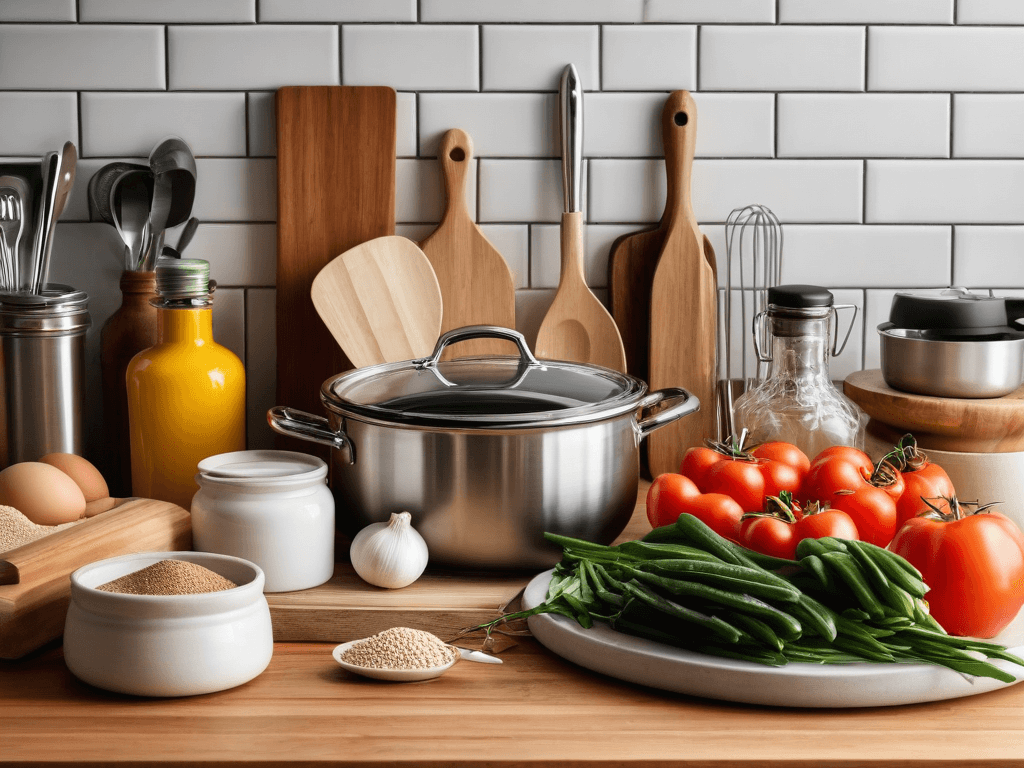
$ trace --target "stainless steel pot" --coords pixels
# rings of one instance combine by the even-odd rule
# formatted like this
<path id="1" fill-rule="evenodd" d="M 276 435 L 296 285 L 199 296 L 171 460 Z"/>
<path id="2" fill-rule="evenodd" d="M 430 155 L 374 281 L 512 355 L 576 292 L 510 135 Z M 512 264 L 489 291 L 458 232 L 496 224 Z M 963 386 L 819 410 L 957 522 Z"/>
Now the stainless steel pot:
<path id="1" fill-rule="evenodd" d="M 278 432 L 332 447 L 332 481 L 339 529 L 352 533 L 401 509 L 412 513 L 414 524 L 429 546 L 431 562 L 458 566 L 496 568 L 539 568 L 558 562 L 558 550 L 543 540 L 546 531 L 608 543 L 624 529 L 634 509 L 639 479 L 639 444 L 650 432 L 700 408 L 698 400 L 682 388 L 648 393 L 644 381 L 593 365 L 534 359 L 520 333 L 505 328 L 475 326 L 451 331 L 440 338 L 431 358 L 378 365 L 347 372 L 326 381 L 320 392 L 328 419 L 278 406 L 267 412 L 270 425 Z M 469 358 L 440 362 L 444 348 L 457 342 L 482 337 L 505 338 L 518 344 L 520 357 Z"/>
<path id="2" fill-rule="evenodd" d="M 950 336 L 927 330 L 895 328 L 892 322 L 879 325 L 881 368 L 884 379 L 889 386 L 902 391 L 938 397 L 963 398 L 992 398 L 1005 396 L 1018 389 L 1024 381 L 1024 333 L 1010 330 L 996 333 Z"/>

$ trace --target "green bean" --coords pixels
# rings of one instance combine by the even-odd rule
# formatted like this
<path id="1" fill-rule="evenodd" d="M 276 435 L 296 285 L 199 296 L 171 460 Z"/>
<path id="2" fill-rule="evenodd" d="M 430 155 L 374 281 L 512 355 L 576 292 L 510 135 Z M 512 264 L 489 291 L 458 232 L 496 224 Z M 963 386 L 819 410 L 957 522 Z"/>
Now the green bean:
<path id="1" fill-rule="evenodd" d="M 599 567 L 589 562 L 585 562 L 584 567 L 590 580 L 593 584 L 593 589 L 598 598 L 603 602 L 621 609 L 624 605 L 625 601 L 621 594 L 610 591 L 602 576 L 598 570 Z"/>
<path id="2" fill-rule="evenodd" d="M 825 592 L 834 593 L 836 590 L 836 583 L 833 576 L 820 557 L 816 555 L 807 555 L 800 560 L 800 564 L 815 577 L 819 585 Z"/>
<path id="3" fill-rule="evenodd" d="M 698 547 L 718 557 L 729 564 L 757 567 L 754 563 L 744 556 L 736 552 L 727 540 L 720 536 L 702 521 L 692 515 L 684 513 L 680 515 L 674 526 L 686 540 L 684 542 Z"/>
<path id="4" fill-rule="evenodd" d="M 804 558 L 812 556 L 819 556 L 831 550 L 826 548 L 822 542 L 817 539 L 811 538 L 806 538 L 798 542 L 796 549 L 798 561 L 802 562 Z"/>
<path id="5" fill-rule="evenodd" d="M 886 560 L 902 570 L 918 582 L 923 582 L 923 576 L 919 570 L 903 557 L 887 549 L 865 542 L 866 547 L 878 560 Z"/>
<path id="6" fill-rule="evenodd" d="M 862 545 L 861 541 L 846 541 L 847 550 L 855 559 L 868 580 L 873 586 L 876 593 L 883 596 L 890 588 L 890 582 L 872 556 Z"/>
<path id="7" fill-rule="evenodd" d="M 707 615 L 681 605 L 661 596 L 636 581 L 622 583 L 629 593 L 652 607 L 669 616 L 683 620 L 706 629 L 729 643 L 737 643 L 743 635 L 739 630 L 718 617 Z"/>
<path id="8" fill-rule="evenodd" d="M 807 595 L 802 595 L 800 600 L 795 604 L 787 607 L 790 611 L 801 623 L 805 627 L 814 632 L 821 637 L 830 641 L 837 637 L 837 626 L 832 612 L 820 603 Z"/>
<path id="9" fill-rule="evenodd" d="M 751 661 L 770 666 L 786 666 L 787 660 L 784 655 L 765 649 L 732 649 L 719 646 L 695 646 L 694 650 L 704 654 L 745 661 Z"/>
<path id="10" fill-rule="evenodd" d="M 764 570 L 718 562 L 693 561 L 689 560 L 658 560 L 635 565 L 641 569 L 662 575 L 668 575 L 721 577 L 732 581 L 747 582 L 776 588 L 781 599 L 797 599 L 799 592 L 789 581 Z"/>
<path id="11" fill-rule="evenodd" d="M 856 561 L 851 555 L 838 552 L 830 552 L 821 555 L 821 559 L 832 568 L 839 578 L 850 590 L 861 607 L 873 618 L 884 618 L 884 613 L 882 605 L 873 593 L 856 566 Z"/>
<path id="12" fill-rule="evenodd" d="M 762 644 L 776 651 L 782 652 L 785 645 L 768 624 L 752 616 L 737 612 L 727 612 L 726 617 L 730 623 L 744 631 Z"/>
<path id="13" fill-rule="evenodd" d="M 903 559 L 893 553 L 865 542 L 860 542 L 860 549 L 871 557 L 876 564 L 888 578 L 892 584 L 904 590 L 915 597 L 924 597 L 929 588 L 920 578 L 913 575 L 897 563 L 894 558 Z"/>
<path id="14" fill-rule="evenodd" d="M 628 555 L 639 558 L 650 560 L 668 559 L 673 560 L 684 559 L 708 562 L 722 562 L 719 558 L 703 550 L 681 544 L 655 543 L 644 541 L 626 541 L 614 548 Z"/>
<path id="15" fill-rule="evenodd" d="M 655 575 L 669 578 L 678 576 L 677 580 L 693 582 L 752 596 L 764 600 L 791 603 L 797 601 L 802 593 L 790 584 L 784 586 L 739 578 L 698 571 L 664 571 L 648 566 L 639 570 Z"/>

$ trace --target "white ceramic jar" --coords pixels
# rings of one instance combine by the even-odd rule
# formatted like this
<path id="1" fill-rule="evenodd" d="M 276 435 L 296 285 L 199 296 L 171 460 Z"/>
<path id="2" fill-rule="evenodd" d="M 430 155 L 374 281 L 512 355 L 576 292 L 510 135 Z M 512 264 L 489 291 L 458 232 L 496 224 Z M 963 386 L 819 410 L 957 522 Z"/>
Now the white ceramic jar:
<path id="1" fill-rule="evenodd" d="M 255 678 L 269 665 L 273 651 L 273 633 L 268 605 L 263 593 L 264 575 L 255 564 L 223 555 L 189 552 L 133 553 L 89 564 L 71 573 L 71 594 L 64 635 L 64 657 L 69 670 L 82 681 L 107 690 L 142 696 L 189 696 L 229 689 Z M 203 566 L 240 585 L 220 592 L 182 595 L 137 595 L 99 591 L 96 587 L 166 559 L 183 560 Z"/>
<path id="2" fill-rule="evenodd" d="M 312 588 L 330 580 L 334 569 L 334 498 L 326 483 L 327 464 L 319 458 L 301 453 L 282 451 L 240 451 L 213 456 L 199 463 L 197 479 L 200 489 L 193 499 L 191 507 L 194 550 L 232 555 L 251 561 L 264 570 L 266 592 L 285 592 Z"/>

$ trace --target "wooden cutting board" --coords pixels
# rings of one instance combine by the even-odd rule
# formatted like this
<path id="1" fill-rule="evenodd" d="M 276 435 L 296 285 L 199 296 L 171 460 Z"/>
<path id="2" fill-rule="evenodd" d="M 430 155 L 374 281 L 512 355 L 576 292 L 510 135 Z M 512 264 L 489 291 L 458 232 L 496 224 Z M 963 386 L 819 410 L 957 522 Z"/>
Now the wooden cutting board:
<path id="1" fill-rule="evenodd" d="M 319 392 L 324 380 L 353 367 L 320 319 L 310 297 L 312 282 L 321 269 L 336 256 L 367 240 L 395 233 L 396 93 L 388 87 L 316 86 L 289 86 L 277 91 L 278 238 L 276 292 L 277 403 L 316 413 L 321 411 Z M 315 447 L 312 443 L 279 437 L 283 448 L 327 455 L 328 449 Z"/>
<path id="2" fill-rule="evenodd" d="M 501 614 L 500 607 L 516 596 L 537 573 L 533 572 L 482 572 L 429 569 L 418 581 L 403 589 L 389 590 L 371 586 L 361 580 L 348 563 L 338 563 L 332 580 L 322 586 L 300 592 L 267 594 L 272 620 L 275 641 L 345 642 L 366 637 L 394 626 L 404 626 L 429 631 L 447 640 L 455 637 L 460 630 L 498 618 Z M 646 516 L 646 497 L 650 482 L 640 481 L 634 514 L 616 542 L 640 538 L 652 529 Z"/>
<path id="3" fill-rule="evenodd" d="M 169 502 L 146 499 L 128 499 L 115 507 L 73 526 L 0 555 L 0 659 L 19 658 L 62 635 L 70 596 L 70 574 L 84 565 L 115 556 L 144 551 L 191 551 L 191 518 L 187 511 Z"/>
<path id="4" fill-rule="evenodd" d="M 489 325 L 515 329 L 515 290 L 513 277 L 505 260 L 472 219 L 465 201 L 466 182 L 473 153 L 472 141 L 467 132 L 451 128 L 441 139 L 438 153 L 447 203 L 444 215 L 437 229 L 419 244 L 435 271 L 441 291 L 443 310 L 441 333 L 471 325 Z M 519 354 L 515 344 L 497 339 L 479 339 L 461 343 L 445 352 L 445 359 L 478 355 L 502 355 Z"/>
<path id="5" fill-rule="evenodd" d="M 876 438 L 892 445 L 907 432 L 913 434 L 922 448 L 954 452 L 991 453 L 1024 452 L 1024 387 L 1002 398 L 982 399 L 942 398 L 903 392 L 890 388 L 885 382 L 878 368 L 851 373 L 844 382 L 844 392 L 871 417 L 867 430 Z"/>
<path id="6" fill-rule="evenodd" d="M 691 180 L 697 124 L 696 107 L 687 91 L 676 91 L 667 99 L 662 118 L 668 179 L 667 220 L 665 238 L 653 279 L 651 297 L 649 384 L 655 390 L 667 387 L 684 387 L 701 401 L 700 411 L 657 430 L 648 439 L 648 461 L 652 476 L 677 471 L 684 453 L 691 446 L 703 444 L 704 439 L 716 437 L 716 358 L 717 290 L 713 254 L 705 254 L 704 241 L 692 209 Z"/>

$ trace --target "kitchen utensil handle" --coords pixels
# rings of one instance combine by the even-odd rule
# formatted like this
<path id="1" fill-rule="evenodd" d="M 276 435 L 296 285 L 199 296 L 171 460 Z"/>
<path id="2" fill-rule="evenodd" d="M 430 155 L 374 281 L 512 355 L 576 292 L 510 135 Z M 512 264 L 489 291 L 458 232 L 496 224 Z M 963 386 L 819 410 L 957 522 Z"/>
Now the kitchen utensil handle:
<path id="1" fill-rule="evenodd" d="M 343 432 L 332 430 L 326 418 L 282 406 L 275 406 L 267 411 L 267 420 L 272 429 L 281 434 L 327 446 L 348 453 L 346 464 L 355 464 L 355 451 L 352 442 Z"/>
<path id="2" fill-rule="evenodd" d="M 560 80 L 559 103 L 564 212 L 582 212 L 582 183 L 583 131 L 583 88 L 577 71 L 573 64 L 568 64 L 564 70 Z"/>
<path id="3" fill-rule="evenodd" d="M 48 258 L 47 250 L 52 244 L 51 219 L 55 202 L 56 189 L 59 171 L 59 155 L 55 152 L 48 152 L 42 163 L 42 194 L 37 219 L 37 228 L 33 250 L 33 255 L 27 288 L 31 293 L 40 293 L 43 287 L 41 283 L 44 270 L 44 260 Z"/>
<path id="4" fill-rule="evenodd" d="M 457 211 L 461 220 L 471 219 L 465 203 L 465 187 L 473 152 L 472 140 L 465 131 L 455 128 L 446 132 L 440 142 L 438 156 L 443 172 L 443 181 L 448 202 L 445 212 L 445 218 L 452 217 Z"/>
<path id="5" fill-rule="evenodd" d="M 836 322 L 833 345 L 831 352 L 832 357 L 837 357 L 842 353 L 846 346 L 852 333 L 858 312 L 858 306 L 851 304 L 842 304 L 832 306 L 836 318 Z M 852 309 L 853 312 L 848 329 L 841 345 L 839 345 L 839 310 Z"/>
<path id="6" fill-rule="evenodd" d="M 650 393 L 644 397 L 639 404 L 641 415 L 637 424 L 641 441 L 654 431 L 700 409 L 700 402 L 698 398 L 683 388 L 666 388 Z"/>
<path id="7" fill-rule="evenodd" d="M 435 368 L 440 360 L 445 348 L 458 342 L 481 338 L 495 338 L 507 340 L 516 344 L 519 349 L 521 366 L 540 366 L 541 364 L 531 352 L 523 335 L 512 329 L 498 326 L 476 325 L 454 329 L 442 335 L 438 340 L 434 350 L 430 357 L 415 361 L 415 365 L 420 368 Z"/>
<path id="8" fill-rule="evenodd" d="M 691 184 L 697 125 L 696 106 L 689 91 L 679 90 L 669 95 L 662 112 L 662 130 L 667 172 L 667 194 L 665 212 L 665 219 L 671 221 L 680 216 L 687 217 L 696 222 L 692 210 Z"/>

